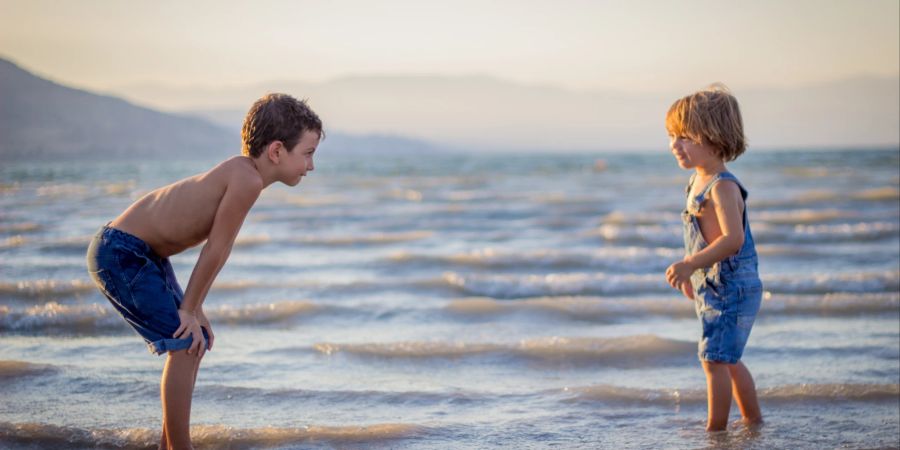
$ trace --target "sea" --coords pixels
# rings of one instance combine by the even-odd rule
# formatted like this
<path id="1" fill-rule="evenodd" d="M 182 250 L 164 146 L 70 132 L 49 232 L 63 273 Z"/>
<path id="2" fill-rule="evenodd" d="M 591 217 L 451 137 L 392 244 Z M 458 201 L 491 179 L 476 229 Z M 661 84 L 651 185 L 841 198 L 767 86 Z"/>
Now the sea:
<path id="1" fill-rule="evenodd" d="M 755 378 L 765 422 L 756 428 L 742 425 L 735 405 L 727 432 L 706 433 L 706 381 L 696 355 L 700 328 L 692 302 L 666 284 L 664 270 L 684 255 L 680 218 L 689 172 L 680 169 L 665 147 L 658 152 L 503 154 L 478 153 L 352 154 L 322 149 L 315 168 L 296 188 L 274 185 L 265 191 L 246 220 L 228 260 L 203 304 L 217 339 L 203 360 L 194 394 L 191 431 L 196 448 L 225 449 L 539 449 L 900 448 L 900 149 L 750 151 L 728 166 L 749 189 L 748 211 L 759 254 L 765 298 L 742 359 Z M 151 189 L 209 169 L 215 161 L 152 158 L 128 162 L 15 160 L 0 163 L 0 449 L 156 448 L 161 427 L 159 381 L 165 358 L 152 355 L 91 282 L 85 267 L 85 247 L 98 229 Z M 170 259 L 184 288 L 200 251 L 197 247 Z"/>

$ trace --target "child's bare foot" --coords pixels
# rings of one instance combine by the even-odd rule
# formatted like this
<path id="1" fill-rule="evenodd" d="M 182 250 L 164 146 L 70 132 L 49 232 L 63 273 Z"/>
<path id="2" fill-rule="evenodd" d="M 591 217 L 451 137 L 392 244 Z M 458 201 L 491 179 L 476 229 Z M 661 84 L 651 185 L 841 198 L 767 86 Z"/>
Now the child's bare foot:
<path id="1" fill-rule="evenodd" d="M 738 419 L 731 423 L 732 427 L 746 427 L 747 429 L 754 430 L 760 428 L 765 423 L 761 417 L 754 419 L 744 418 Z"/>

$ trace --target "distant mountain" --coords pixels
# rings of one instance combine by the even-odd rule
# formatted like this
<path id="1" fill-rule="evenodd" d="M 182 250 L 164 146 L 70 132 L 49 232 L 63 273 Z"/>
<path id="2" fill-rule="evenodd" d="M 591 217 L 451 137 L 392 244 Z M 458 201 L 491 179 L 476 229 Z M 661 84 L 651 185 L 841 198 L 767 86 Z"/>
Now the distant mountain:
<path id="1" fill-rule="evenodd" d="M 347 77 L 319 83 L 276 81 L 245 86 L 216 87 L 204 86 L 176 87 L 146 84 L 120 87 L 117 92 L 125 97 L 170 110 L 196 114 L 223 125 L 237 124 L 252 97 L 263 91 L 283 91 L 306 97 L 333 127 L 357 133 L 379 133 L 408 136 L 462 149 L 533 150 L 595 150 L 666 149 L 667 142 L 663 125 L 664 114 L 673 101 L 689 92 L 654 92 L 574 91 L 551 86 L 526 85 L 484 76 L 385 75 Z M 859 77 L 851 79 L 799 87 L 734 88 L 744 113 L 746 131 L 752 148 L 896 146 L 900 141 L 900 77 Z M 699 87 L 713 80 L 700 80 Z"/>
<path id="2" fill-rule="evenodd" d="M 134 104 L 116 97 L 97 94 L 64 86 L 32 74 L 9 61 L 0 58 L 0 159 L 28 158 L 89 159 L 122 158 L 165 158 L 204 159 L 238 154 L 240 150 L 240 124 L 247 107 L 265 91 L 257 91 L 235 114 L 236 119 L 218 124 L 195 114 L 162 112 Z M 332 153 L 365 153 L 369 152 L 410 153 L 441 151 L 438 147 L 428 142 L 385 134 L 357 135 L 329 131 L 321 147 Z"/>
<path id="3" fill-rule="evenodd" d="M 0 58 L 0 158 L 57 158 L 162 157 L 203 157 L 232 154 L 240 149 L 240 140 L 238 135 L 206 120 L 186 115 L 163 113 L 127 102 L 121 99 L 67 87 L 31 74 L 9 61 Z"/>

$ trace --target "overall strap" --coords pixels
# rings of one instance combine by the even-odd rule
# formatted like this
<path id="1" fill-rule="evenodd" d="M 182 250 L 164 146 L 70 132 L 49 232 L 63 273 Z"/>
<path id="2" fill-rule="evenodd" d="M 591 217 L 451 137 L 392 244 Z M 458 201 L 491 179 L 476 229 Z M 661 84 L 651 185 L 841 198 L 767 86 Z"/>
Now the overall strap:
<path id="1" fill-rule="evenodd" d="M 722 180 L 727 180 L 732 181 L 737 184 L 740 190 L 743 200 L 747 200 L 748 192 L 736 177 L 729 172 L 725 171 L 718 174 L 711 180 L 700 194 L 696 196 L 696 202 L 701 203 L 705 200 L 706 196 L 717 183 Z"/>
<path id="2" fill-rule="evenodd" d="M 697 174 L 696 173 L 696 172 L 691 175 L 691 176 L 687 185 L 685 189 L 685 195 L 688 196 L 690 195 L 692 188 L 694 182 Z"/>

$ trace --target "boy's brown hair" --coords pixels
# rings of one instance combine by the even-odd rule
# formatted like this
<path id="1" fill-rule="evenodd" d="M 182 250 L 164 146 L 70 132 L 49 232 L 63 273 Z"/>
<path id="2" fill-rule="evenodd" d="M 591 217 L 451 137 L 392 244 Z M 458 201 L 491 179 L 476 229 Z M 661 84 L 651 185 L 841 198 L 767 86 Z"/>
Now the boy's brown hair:
<path id="1" fill-rule="evenodd" d="M 300 140 L 303 132 L 317 132 L 321 138 L 325 138 L 322 123 L 317 114 L 310 109 L 305 100 L 298 100 L 290 95 L 279 93 L 270 93 L 257 100 L 252 106 L 245 117 L 242 128 L 242 154 L 256 159 L 270 142 L 278 140 L 290 151 Z"/>
<path id="2" fill-rule="evenodd" d="M 705 89 L 684 97 L 674 102 L 668 111 L 666 117 L 666 127 L 669 133 L 676 136 L 683 136 L 714 147 L 718 156 L 725 161 L 733 161 L 746 150 L 746 140 L 743 130 L 743 124 L 738 102 L 725 85 L 717 83 Z"/>

